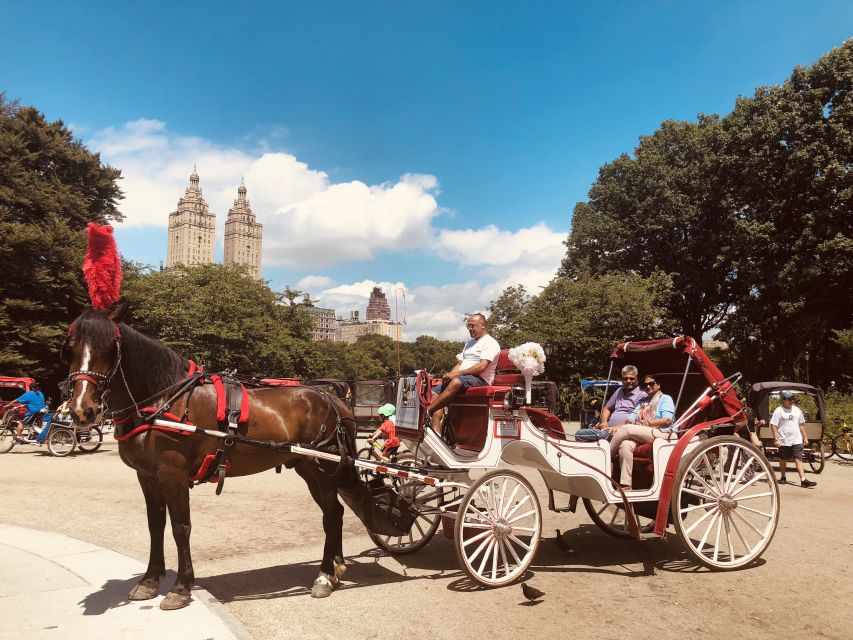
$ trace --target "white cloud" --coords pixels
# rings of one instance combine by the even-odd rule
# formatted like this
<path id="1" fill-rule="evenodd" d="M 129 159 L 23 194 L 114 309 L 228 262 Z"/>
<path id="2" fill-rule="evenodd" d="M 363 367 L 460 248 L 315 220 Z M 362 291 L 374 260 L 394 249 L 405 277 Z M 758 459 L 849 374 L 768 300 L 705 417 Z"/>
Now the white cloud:
<path id="1" fill-rule="evenodd" d="M 251 152 L 219 145 L 197 137 L 181 136 L 169 131 L 163 121 L 144 119 L 101 130 L 87 141 L 90 146 L 101 153 L 105 161 L 122 169 L 126 197 L 120 206 L 127 226 L 166 226 L 169 214 L 186 188 L 192 165 L 197 165 L 202 190 L 212 212 L 216 213 L 220 233 L 242 177 L 245 181 L 253 211 L 264 226 L 264 264 L 304 268 L 326 267 L 346 261 L 370 259 L 380 249 L 403 250 L 422 246 L 432 240 L 432 221 L 438 213 L 438 180 L 432 175 L 405 174 L 397 182 L 372 185 L 359 181 L 332 183 L 325 172 L 313 169 L 290 154 L 263 150 L 269 143 L 269 137 L 260 141 L 261 150 Z"/>
<path id="2" fill-rule="evenodd" d="M 331 287 L 332 281 L 330 277 L 319 275 L 309 275 L 304 277 L 297 282 L 296 288 L 300 290 L 305 290 L 314 291 L 320 289 Z"/>
<path id="3" fill-rule="evenodd" d="M 438 204 L 439 180 L 433 175 L 406 173 L 394 182 L 371 185 L 358 180 L 334 184 L 326 172 L 312 168 L 292 155 L 270 149 L 288 136 L 286 127 L 271 127 L 241 141 L 251 150 L 218 144 L 202 138 L 175 134 L 160 120 L 142 119 L 97 132 L 86 140 L 90 148 L 101 152 L 103 159 L 122 170 L 126 198 L 120 205 L 126 217 L 123 227 L 165 226 L 180 196 L 184 193 L 193 164 L 197 164 L 204 196 L 217 216 L 219 235 L 241 179 L 245 179 L 252 208 L 264 228 L 264 264 L 313 271 L 295 285 L 344 316 L 358 308 L 363 319 L 371 288 L 379 285 L 387 295 L 393 316 L 406 319 L 406 340 L 422 334 L 453 340 L 465 340 L 464 315 L 485 309 L 507 286 L 521 284 L 534 294 L 553 277 L 564 254 L 565 231 L 553 230 L 541 222 L 512 232 L 490 225 L 482 228 L 454 230 L 436 228 L 437 217 L 449 211 Z M 336 264 L 373 259 L 379 250 L 411 262 L 420 259 L 414 249 L 452 261 L 465 269 L 460 281 L 438 285 L 413 285 L 369 280 L 337 285 L 317 270 Z M 376 269 L 388 274 L 390 262 L 382 262 Z"/>

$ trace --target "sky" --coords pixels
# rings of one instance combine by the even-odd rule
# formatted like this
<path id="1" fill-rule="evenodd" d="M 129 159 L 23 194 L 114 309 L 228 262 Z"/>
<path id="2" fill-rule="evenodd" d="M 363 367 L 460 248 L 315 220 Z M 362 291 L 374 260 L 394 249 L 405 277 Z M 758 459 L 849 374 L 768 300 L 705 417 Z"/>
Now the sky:
<path id="1" fill-rule="evenodd" d="M 124 221 L 115 228 L 119 249 L 126 258 L 156 266 L 166 259 L 166 224 L 196 165 L 204 196 L 218 220 L 217 259 L 222 257 L 222 227 L 243 178 L 253 211 L 264 227 L 263 276 L 276 291 L 295 286 L 344 316 L 365 306 L 372 287 L 384 287 L 395 319 L 406 322 L 406 340 L 425 334 L 447 339 L 465 339 L 464 314 L 486 309 L 506 286 L 522 284 L 533 294 L 550 281 L 562 260 L 574 205 L 584 199 L 602 164 L 631 151 L 666 119 L 692 120 L 700 113 L 729 113 L 738 96 L 751 96 L 757 87 L 784 82 L 795 65 L 808 65 L 853 35 L 853 3 L 847 2 L 424 2 L 87 2 L 20 2 L 4 5 L 0 34 L 0 91 L 68 124 L 85 145 L 122 172 Z"/>

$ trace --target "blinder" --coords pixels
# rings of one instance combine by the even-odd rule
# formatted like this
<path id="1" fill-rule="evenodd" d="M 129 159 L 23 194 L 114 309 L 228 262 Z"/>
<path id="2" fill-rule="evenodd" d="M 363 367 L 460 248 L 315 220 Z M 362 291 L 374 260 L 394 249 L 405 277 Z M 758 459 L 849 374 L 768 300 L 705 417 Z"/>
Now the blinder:
<path id="1" fill-rule="evenodd" d="M 98 391 L 99 394 L 103 399 L 104 391 L 113 377 L 119 369 L 121 365 L 121 332 L 118 324 L 115 324 L 115 332 L 114 339 L 116 346 L 116 357 L 114 362 L 106 374 L 89 370 L 78 370 L 70 373 L 65 381 L 68 386 L 68 390 L 69 398 L 73 393 L 75 383 L 80 380 L 92 383 Z M 69 343 L 73 338 L 73 332 L 74 326 L 72 322 L 69 328 L 67 337 L 61 348 L 61 356 L 66 360 L 70 354 L 70 348 Z"/>

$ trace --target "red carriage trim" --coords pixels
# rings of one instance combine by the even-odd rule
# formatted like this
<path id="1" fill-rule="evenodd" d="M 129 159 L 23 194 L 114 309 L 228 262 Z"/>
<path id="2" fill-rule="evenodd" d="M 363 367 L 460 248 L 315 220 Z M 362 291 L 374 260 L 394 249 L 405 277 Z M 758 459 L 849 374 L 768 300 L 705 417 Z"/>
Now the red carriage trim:
<path id="1" fill-rule="evenodd" d="M 191 481 L 197 483 L 202 481 L 208 473 L 210 466 L 215 460 L 216 456 L 215 454 L 207 454 L 203 460 L 197 472 L 192 476 Z M 230 471 L 232 464 L 230 460 L 226 460 L 225 465 L 225 475 L 227 475 Z M 214 475 L 207 481 L 214 483 L 218 482 L 218 476 Z"/>

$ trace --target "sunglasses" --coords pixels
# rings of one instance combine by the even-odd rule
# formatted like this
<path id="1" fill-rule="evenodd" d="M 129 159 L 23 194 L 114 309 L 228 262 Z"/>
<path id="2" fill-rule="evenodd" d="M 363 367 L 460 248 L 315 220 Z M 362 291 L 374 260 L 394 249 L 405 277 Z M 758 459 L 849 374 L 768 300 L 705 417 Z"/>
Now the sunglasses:
<path id="1" fill-rule="evenodd" d="M 645 388 L 651 388 L 658 385 L 659 384 L 655 381 L 647 382 L 649 381 L 641 383 L 643 384 L 640 385 Z"/>
<path id="2" fill-rule="evenodd" d="M 479 322 L 478 324 L 467 324 L 465 325 L 468 330 L 469 328 L 469 330 L 477 326 L 479 326 Z"/>

